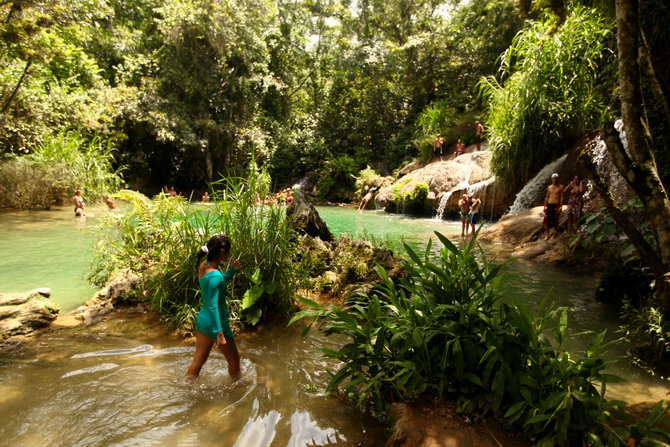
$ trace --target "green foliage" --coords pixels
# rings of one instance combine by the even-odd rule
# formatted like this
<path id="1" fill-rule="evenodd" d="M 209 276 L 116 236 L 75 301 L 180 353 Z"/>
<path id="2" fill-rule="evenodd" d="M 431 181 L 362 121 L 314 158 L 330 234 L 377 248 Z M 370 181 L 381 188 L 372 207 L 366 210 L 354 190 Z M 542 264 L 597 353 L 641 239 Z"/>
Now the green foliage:
<path id="1" fill-rule="evenodd" d="M 128 267 L 142 274 L 145 297 L 155 309 L 160 310 L 163 318 L 181 328 L 192 329 L 193 319 L 200 305 L 200 296 L 196 279 L 196 255 L 198 250 L 212 235 L 223 232 L 232 239 L 232 257 L 241 259 L 244 275 L 238 275 L 228 290 L 229 312 L 232 320 L 255 325 L 262 318 L 286 314 L 293 307 L 295 282 L 290 262 L 294 249 L 294 239 L 282 207 L 255 207 L 255 196 L 264 186 L 258 182 L 263 176 L 254 175 L 255 169 L 251 169 L 247 179 L 226 178 L 212 185 L 215 204 L 199 207 L 188 205 L 183 198 L 159 195 L 152 200 L 137 192 L 124 190 L 114 196 L 132 203 L 132 210 L 124 214 L 112 214 L 106 223 L 107 231 L 97 245 L 96 256 L 89 277 L 98 286 L 104 285 L 115 270 Z"/>
<path id="2" fill-rule="evenodd" d="M 488 145 L 494 152 L 492 167 L 497 177 L 511 190 L 518 189 L 532 177 L 539 168 L 562 154 L 579 136 L 600 126 L 604 117 L 609 116 L 616 77 L 611 74 L 615 67 L 613 25 L 605 20 L 594 10 L 576 6 L 561 25 L 553 17 L 534 23 L 518 34 L 513 43 L 503 56 L 500 71 L 501 83 L 492 77 L 482 79 L 479 85 L 489 107 L 487 126 Z"/>
<path id="3" fill-rule="evenodd" d="M 538 317 L 532 316 L 529 310 L 519 303 L 510 304 L 501 299 L 499 288 L 504 277 L 501 272 L 503 265 L 479 264 L 474 255 L 476 242 L 474 238 L 461 250 L 440 234 L 435 233 L 444 246 L 436 263 L 430 260 L 431 242 L 422 257 L 405 246 L 411 260 L 402 265 L 410 278 L 394 283 L 382 268 L 377 269 L 382 282 L 371 291 L 361 291 L 344 310 L 335 306 L 325 309 L 308 300 L 302 299 L 311 309 L 300 312 L 290 322 L 310 317 L 327 334 L 339 334 L 349 339 L 338 351 L 323 349 L 324 356 L 342 361 L 342 366 L 332 376 L 328 389 L 334 391 L 340 388 L 361 407 L 371 403 L 378 414 L 383 414 L 391 402 L 414 398 L 425 393 L 459 401 L 464 411 L 485 414 L 491 412 L 508 424 L 524 431 L 538 445 L 577 445 L 588 440 L 594 445 L 609 441 L 613 445 L 621 445 L 607 426 L 610 409 L 624 404 L 604 400 L 607 384 L 622 380 L 603 372 L 606 364 L 601 357 L 605 333 L 594 334 L 592 342 L 581 359 L 574 358 L 561 347 L 568 336 L 568 309 L 543 307 Z"/>
<path id="4" fill-rule="evenodd" d="M 353 189 L 355 174 L 358 170 L 358 163 L 351 157 L 347 155 L 342 155 L 326 162 L 322 172 L 322 176 L 317 183 L 318 195 L 319 199 L 335 199 L 342 200 L 347 191 Z"/>
<path id="5" fill-rule="evenodd" d="M 408 176 L 392 187 L 395 203 L 417 204 L 422 203 L 428 195 L 430 188 L 425 182 L 415 182 L 410 184 L 412 178 Z"/>
<path id="6" fill-rule="evenodd" d="M 76 131 L 63 131 L 56 135 L 49 137 L 29 155 L 13 158 L 0 165 L 0 207 L 6 207 L 34 209 L 38 208 L 47 209 L 53 205 L 65 203 L 72 198 L 74 189 L 82 189 L 87 199 L 100 202 L 102 195 L 117 191 L 122 184 L 121 169 L 115 168 L 114 157 L 115 146 L 110 139 L 105 139 L 98 135 L 88 138 Z"/>
<path id="7" fill-rule="evenodd" d="M 618 225 L 603 206 L 599 211 L 587 214 L 581 220 L 583 232 L 574 242 L 578 241 L 584 249 L 595 249 L 606 252 L 606 257 L 611 260 L 615 260 L 621 264 L 634 264 L 640 260 L 639 255 L 632 243 L 625 235 Z M 637 196 L 619 205 L 621 209 L 626 216 L 640 232 L 648 243 L 655 248 L 656 242 L 653 236 L 649 222 L 645 214 L 642 203 Z"/>

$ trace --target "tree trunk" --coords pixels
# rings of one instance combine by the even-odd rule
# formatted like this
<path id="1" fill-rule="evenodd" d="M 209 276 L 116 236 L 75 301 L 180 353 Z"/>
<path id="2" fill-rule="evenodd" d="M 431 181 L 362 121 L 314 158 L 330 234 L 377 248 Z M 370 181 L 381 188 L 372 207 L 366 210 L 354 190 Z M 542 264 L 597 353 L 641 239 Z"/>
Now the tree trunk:
<path id="1" fill-rule="evenodd" d="M 670 202 L 666 191 L 660 179 L 652 150 L 653 143 L 645 119 L 645 113 L 640 84 L 640 51 L 639 0 L 616 0 L 619 82 L 623 119 L 628 145 L 628 152 L 626 152 L 618 136 L 610 124 L 603 129 L 603 138 L 615 165 L 642 201 L 657 244 L 656 252 L 640 240 L 638 230 L 629 226 L 622 226 L 640 254 L 651 268 L 656 280 L 655 300 L 662 307 L 665 314 L 670 314 L 670 285 L 668 272 L 670 267 Z M 610 211 L 615 219 L 623 216 L 613 200 L 608 202 L 606 193 L 604 198 Z"/>

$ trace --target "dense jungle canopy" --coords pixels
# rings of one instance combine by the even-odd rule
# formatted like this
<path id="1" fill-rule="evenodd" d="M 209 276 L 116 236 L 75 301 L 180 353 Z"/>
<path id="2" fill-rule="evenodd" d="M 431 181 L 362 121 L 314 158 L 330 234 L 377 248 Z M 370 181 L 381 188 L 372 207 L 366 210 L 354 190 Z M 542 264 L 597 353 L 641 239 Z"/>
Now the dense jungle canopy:
<path id="1" fill-rule="evenodd" d="M 474 138 L 474 119 L 483 121 L 497 155 L 496 167 L 513 188 L 526 180 L 533 170 L 569 147 L 579 135 L 598 128 L 602 121 L 617 113 L 614 4 L 605 0 L 492 0 L 480 1 L 434 0 L 216 0 L 25 0 L 0 2 L 0 153 L 4 158 L 37 152 L 54 138 L 74 131 L 76 139 L 101 141 L 131 188 L 154 193 L 164 184 L 174 184 L 179 191 L 203 188 L 221 175 L 247 166 L 253 151 L 258 162 L 268 168 L 276 187 L 307 173 L 319 176 L 322 192 L 335 198 L 353 184 L 353 176 L 368 165 L 386 175 L 411 158 L 429 156 L 435 134 L 442 133 L 448 145 L 461 138 L 467 143 Z M 668 42 L 661 19 L 668 9 L 661 0 L 646 0 L 645 7 L 660 13 L 650 14 L 648 39 Z"/>

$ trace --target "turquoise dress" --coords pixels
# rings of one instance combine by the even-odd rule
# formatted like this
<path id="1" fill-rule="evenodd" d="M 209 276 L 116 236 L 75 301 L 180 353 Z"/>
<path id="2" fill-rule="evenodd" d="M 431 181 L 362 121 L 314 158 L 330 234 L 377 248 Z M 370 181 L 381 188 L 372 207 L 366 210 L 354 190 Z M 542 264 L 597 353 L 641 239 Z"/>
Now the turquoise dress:
<path id="1" fill-rule="evenodd" d="M 217 333 L 223 331 L 225 339 L 229 341 L 233 339 L 233 333 L 230 327 L 226 302 L 227 286 L 227 282 L 233 278 L 236 272 L 231 266 L 226 273 L 222 274 L 218 269 L 207 273 L 203 277 L 198 279 L 202 295 L 203 305 L 196 318 L 195 329 L 215 340 L 217 339 Z"/>

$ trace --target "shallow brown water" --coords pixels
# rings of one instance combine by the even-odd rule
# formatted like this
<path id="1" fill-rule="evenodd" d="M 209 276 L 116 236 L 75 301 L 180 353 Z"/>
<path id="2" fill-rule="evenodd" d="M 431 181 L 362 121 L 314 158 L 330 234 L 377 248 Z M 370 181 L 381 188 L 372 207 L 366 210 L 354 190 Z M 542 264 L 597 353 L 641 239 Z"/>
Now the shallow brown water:
<path id="1" fill-rule="evenodd" d="M 164 332 L 147 329 L 141 316 L 130 315 L 120 320 L 105 322 L 86 330 L 58 330 L 24 342 L 22 346 L 1 355 L 0 367 L 0 445 L 25 446 L 160 446 L 377 446 L 385 436 L 385 428 L 373 419 L 361 415 L 350 405 L 320 393 L 330 379 L 326 370 L 335 366 L 322 360 L 318 348 L 335 346 L 334 341 L 312 331 L 307 337 L 300 337 L 301 328 L 265 328 L 255 334 L 241 334 L 237 339 L 242 358 L 243 378 L 233 383 L 227 375 L 226 362 L 220 353 L 213 351 L 197 382 L 191 386 L 183 380 L 194 351 L 193 341 L 182 341 Z"/>

